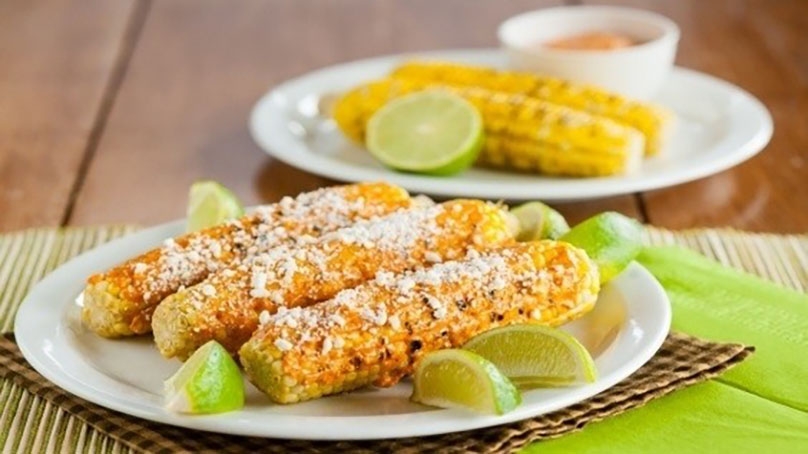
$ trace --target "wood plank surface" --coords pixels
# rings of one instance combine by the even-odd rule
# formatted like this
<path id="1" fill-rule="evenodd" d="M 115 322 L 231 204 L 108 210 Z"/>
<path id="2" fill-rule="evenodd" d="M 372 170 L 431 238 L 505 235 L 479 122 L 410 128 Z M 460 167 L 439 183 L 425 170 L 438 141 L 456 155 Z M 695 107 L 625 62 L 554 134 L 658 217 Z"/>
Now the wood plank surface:
<path id="1" fill-rule="evenodd" d="M 130 0 L 82 0 L 48 1 L 7 0 L 0 2 L 0 231 L 45 225 L 58 225 L 63 217 L 86 150 L 109 79 L 114 68 L 132 6 Z"/>
<path id="2" fill-rule="evenodd" d="M 677 63 L 727 80 L 744 88 L 760 99 L 771 110 L 775 127 L 773 139 L 762 153 L 738 167 L 699 181 L 642 195 L 648 215 L 652 224 L 673 228 L 684 228 L 706 226 L 729 226 L 741 229 L 787 233 L 808 231 L 808 141 L 808 2 L 797 0 L 768 1 L 762 0 L 676 0 L 654 1 L 632 0 L 618 3 L 649 9 L 665 14 L 678 23 L 682 31 Z"/>
<path id="3" fill-rule="evenodd" d="M 7 1 L 0 4 L 0 174 L 0 231 L 42 225 L 124 222 L 152 223 L 182 216 L 188 184 L 199 178 L 215 178 L 234 188 L 247 203 L 262 203 L 334 182 L 293 169 L 264 155 L 249 137 L 245 123 L 254 101 L 272 85 L 320 67 L 345 61 L 403 51 L 496 45 L 494 30 L 501 20 L 520 11 L 561 3 L 557 1 L 396 1 L 258 0 L 234 3 L 224 0 L 154 0 L 130 60 L 125 50 L 136 5 L 148 5 L 148 1 Z M 641 207 L 632 196 L 559 206 L 574 221 L 599 211 L 613 208 L 638 217 L 645 212 L 654 224 L 675 228 L 725 225 L 746 229 L 785 232 L 808 231 L 808 146 L 808 4 L 800 0 L 711 0 L 622 0 L 610 2 L 657 10 L 678 22 L 683 31 L 678 63 L 735 82 L 763 100 L 776 121 L 773 141 L 762 154 L 739 167 L 707 179 L 643 195 Z M 122 78 L 119 89 L 115 82 L 116 70 Z"/>
<path id="4" fill-rule="evenodd" d="M 334 182 L 299 171 L 266 156 L 250 139 L 246 122 L 253 103 L 270 87 L 286 79 L 323 66 L 361 58 L 413 50 L 496 45 L 496 24 L 517 12 L 560 3 L 551 1 L 440 1 L 286 0 L 264 1 L 193 0 L 154 1 L 105 130 L 70 219 L 71 224 L 122 222 L 154 223 L 183 216 L 187 187 L 196 179 L 211 178 L 225 183 L 249 204 L 275 201 L 286 194 L 294 194 Z M 604 201 L 565 205 L 560 208 L 574 221 L 608 208 L 638 216 L 635 197 L 625 196 Z"/>

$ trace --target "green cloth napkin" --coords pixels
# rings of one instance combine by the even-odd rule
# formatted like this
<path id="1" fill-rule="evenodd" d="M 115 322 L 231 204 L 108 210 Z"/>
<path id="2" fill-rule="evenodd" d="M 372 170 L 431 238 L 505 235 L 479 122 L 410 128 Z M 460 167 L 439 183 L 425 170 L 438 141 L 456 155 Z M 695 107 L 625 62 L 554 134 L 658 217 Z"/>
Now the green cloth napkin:
<path id="1" fill-rule="evenodd" d="M 730 386 L 710 381 L 677 392 L 664 398 L 653 400 L 643 407 L 587 426 L 583 431 L 545 442 L 534 443 L 521 452 L 527 454 L 574 453 L 578 454 L 597 453 L 645 454 L 650 453 L 748 453 L 765 454 L 806 452 L 808 448 L 808 414 L 770 401 Z"/>
<path id="2" fill-rule="evenodd" d="M 599 452 L 641 453 L 654 452 L 696 453 L 711 449 L 721 452 L 743 453 L 780 452 L 808 452 L 808 295 L 785 289 L 762 279 L 721 265 L 694 252 L 676 247 L 654 247 L 645 249 L 637 260 L 656 276 L 669 295 L 673 309 L 673 329 L 713 340 L 740 342 L 756 346 L 756 354 L 714 381 L 680 391 L 646 406 L 586 427 L 583 431 L 554 440 L 532 444 L 523 451 L 530 453 L 574 452 L 578 453 Z"/>
<path id="3" fill-rule="evenodd" d="M 755 346 L 756 352 L 751 358 L 721 376 L 719 380 L 763 397 L 808 412 L 808 302 L 808 296 L 783 288 L 757 277 L 725 267 L 692 251 L 674 247 L 646 248 L 638 259 L 664 286 L 673 304 L 673 329 L 712 340 L 738 342 Z"/>

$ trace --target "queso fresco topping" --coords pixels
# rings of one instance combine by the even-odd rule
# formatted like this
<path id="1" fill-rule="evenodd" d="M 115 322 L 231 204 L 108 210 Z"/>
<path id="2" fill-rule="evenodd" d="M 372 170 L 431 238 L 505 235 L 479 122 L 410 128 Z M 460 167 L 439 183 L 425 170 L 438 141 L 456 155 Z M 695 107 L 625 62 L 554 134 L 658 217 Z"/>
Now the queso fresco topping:
<path id="1" fill-rule="evenodd" d="M 549 41 L 541 44 L 544 47 L 566 50 L 610 50 L 628 47 L 638 44 L 638 42 L 629 36 L 623 34 L 610 32 L 587 32 Z"/>

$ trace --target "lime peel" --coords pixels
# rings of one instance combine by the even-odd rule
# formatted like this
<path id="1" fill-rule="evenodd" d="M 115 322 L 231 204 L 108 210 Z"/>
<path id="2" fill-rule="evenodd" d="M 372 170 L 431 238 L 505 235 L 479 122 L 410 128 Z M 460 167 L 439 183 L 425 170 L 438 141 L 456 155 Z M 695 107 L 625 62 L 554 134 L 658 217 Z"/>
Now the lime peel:
<path id="1" fill-rule="evenodd" d="M 436 175 L 451 175 L 466 169 L 473 164 L 483 147 L 485 138 L 482 118 L 478 110 L 470 103 L 461 97 L 444 90 L 433 89 L 414 93 L 388 102 L 368 120 L 366 142 L 368 149 L 380 162 L 396 170 Z"/>
<path id="2" fill-rule="evenodd" d="M 236 410 L 243 408 L 245 396 L 243 380 L 238 366 L 225 348 L 215 341 L 209 341 L 198 349 L 194 353 L 173 376 L 164 382 L 165 407 L 170 411 L 179 413 L 202 414 L 219 413 Z"/>
<path id="3" fill-rule="evenodd" d="M 545 239 L 556 239 L 569 231 L 569 227 L 564 217 L 558 212 L 542 202 L 536 201 L 528 202 L 513 208 L 509 212 L 516 221 L 518 228 L 516 235 L 517 241 L 531 241 Z"/>
<path id="4" fill-rule="evenodd" d="M 473 352 L 457 349 L 447 349 L 429 353 L 420 360 L 415 373 L 412 400 L 423 404 L 445 408 L 462 408 L 482 413 L 502 415 L 514 409 L 521 404 L 521 395 L 516 386 L 491 363 Z"/>
<path id="5" fill-rule="evenodd" d="M 208 180 L 201 180 L 191 185 L 189 192 L 189 198 L 187 210 L 187 232 L 191 232 L 214 226 L 243 215 L 245 210 L 238 198 L 228 189 L 216 181 Z"/>
<path id="6" fill-rule="evenodd" d="M 643 250 L 642 240 L 643 226 L 634 219 L 615 212 L 604 212 L 588 219 L 575 226 L 568 232 L 558 239 L 567 242 L 586 251 L 590 258 L 598 265 L 601 283 L 606 283 L 622 272 L 639 254 Z"/>
<path id="7" fill-rule="evenodd" d="M 561 386 L 579 382 L 594 382 L 597 377 L 597 372 L 591 355 L 575 337 L 558 329 L 536 324 L 522 324 L 502 327 L 481 333 L 468 341 L 463 347 L 485 358 L 492 363 L 515 383 L 522 387 L 545 386 Z"/>

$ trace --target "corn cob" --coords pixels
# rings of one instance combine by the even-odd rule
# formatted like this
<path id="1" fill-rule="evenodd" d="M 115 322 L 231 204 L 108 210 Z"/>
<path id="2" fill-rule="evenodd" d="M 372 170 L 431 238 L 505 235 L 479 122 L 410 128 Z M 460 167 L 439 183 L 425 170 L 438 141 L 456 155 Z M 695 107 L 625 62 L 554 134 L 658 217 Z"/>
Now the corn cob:
<path id="1" fill-rule="evenodd" d="M 151 328 L 151 316 L 156 306 L 166 297 L 182 287 L 196 284 L 205 278 L 209 273 L 276 246 L 307 238 L 348 225 L 359 219 L 365 219 L 410 207 L 413 202 L 404 189 L 384 183 L 365 183 L 323 189 L 303 194 L 294 199 L 287 197 L 275 204 L 265 206 L 238 220 L 166 241 L 162 247 L 151 250 L 105 272 L 91 276 L 84 292 L 83 323 L 101 336 L 116 337 L 147 333 Z"/>
<path id="2" fill-rule="evenodd" d="M 473 86 L 506 93 L 519 94 L 610 118 L 620 123 L 634 127 L 645 135 L 645 155 L 650 156 L 658 154 L 663 148 L 672 129 L 674 117 L 672 113 L 661 106 L 631 100 L 598 87 L 574 83 L 556 78 L 526 73 L 502 71 L 491 68 L 470 66 L 445 62 L 408 62 L 393 70 L 392 77 L 424 81 L 455 86 Z"/>
<path id="3" fill-rule="evenodd" d="M 621 125 L 611 120 L 521 95 L 501 93 L 473 87 L 436 85 L 426 81 L 388 78 L 366 84 L 351 90 L 336 102 L 333 117 L 343 132 L 353 139 L 363 140 L 368 119 L 389 100 L 424 89 L 445 89 L 464 97 L 481 112 L 486 133 L 486 141 L 478 162 L 485 165 L 554 175 L 595 176 L 629 173 L 639 165 L 642 156 L 643 138 L 635 129 Z"/>
<path id="4" fill-rule="evenodd" d="M 307 308 L 297 308 L 266 317 L 263 324 L 239 352 L 241 362 L 250 380 L 276 403 L 292 403 L 350 390 L 372 383 L 383 387 L 392 386 L 405 376 L 411 374 L 418 359 L 427 352 L 461 346 L 471 337 L 494 327 L 518 323 L 536 323 L 555 326 L 583 315 L 593 307 L 599 290 L 599 280 L 596 266 L 582 250 L 563 242 L 541 241 L 511 245 L 476 254 L 472 252 L 464 259 L 401 274 L 381 273 L 372 281 L 340 293 L 332 299 Z"/>
<path id="5" fill-rule="evenodd" d="M 319 241 L 297 247 L 281 247 L 253 259 L 252 263 L 215 274 L 198 285 L 176 293 L 162 302 L 153 316 L 154 339 L 163 356 L 186 358 L 207 341 L 214 339 L 234 354 L 257 328 L 262 311 L 271 314 L 282 308 L 307 306 L 331 297 L 341 290 L 353 287 L 372 278 L 381 270 L 401 271 L 461 256 L 470 248 L 480 249 L 513 241 L 506 214 L 497 206 L 474 200 L 456 200 L 428 208 L 398 213 L 373 221 L 365 221 L 321 237 Z"/>

